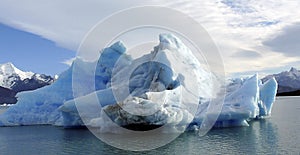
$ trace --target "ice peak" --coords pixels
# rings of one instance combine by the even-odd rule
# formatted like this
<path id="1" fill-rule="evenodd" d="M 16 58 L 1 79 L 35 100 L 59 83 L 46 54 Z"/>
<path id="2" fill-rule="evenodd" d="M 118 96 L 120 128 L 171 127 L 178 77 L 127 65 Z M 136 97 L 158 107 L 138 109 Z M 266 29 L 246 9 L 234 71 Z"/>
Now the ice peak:
<path id="1" fill-rule="evenodd" d="M 115 51 L 119 52 L 121 54 L 125 53 L 126 49 L 126 48 L 123 42 L 121 41 L 117 41 L 119 42 L 116 42 L 109 47 L 110 48 L 114 50 Z"/>
<path id="2" fill-rule="evenodd" d="M 13 66 L 13 67 L 15 66 L 11 63 L 13 62 L 8 62 L 4 64 L 1 64 L 1 66 Z"/>
<path id="3" fill-rule="evenodd" d="M 1 68 L 0 72 L 2 72 L 2 74 L 8 74 L 15 73 L 17 69 L 11 62 L 7 62 L 9 63 L 1 64 L 0 67 L 1 65 L 0 69 Z"/>
<path id="4" fill-rule="evenodd" d="M 295 73 L 299 72 L 298 71 L 296 68 L 292 67 L 291 68 L 289 72 Z"/>
<path id="5" fill-rule="evenodd" d="M 174 34 L 169 34 L 163 33 L 165 34 L 161 34 L 159 35 L 160 47 L 168 46 L 169 47 L 175 48 L 179 48 L 183 47 L 183 44 L 180 39 L 173 35 Z"/>

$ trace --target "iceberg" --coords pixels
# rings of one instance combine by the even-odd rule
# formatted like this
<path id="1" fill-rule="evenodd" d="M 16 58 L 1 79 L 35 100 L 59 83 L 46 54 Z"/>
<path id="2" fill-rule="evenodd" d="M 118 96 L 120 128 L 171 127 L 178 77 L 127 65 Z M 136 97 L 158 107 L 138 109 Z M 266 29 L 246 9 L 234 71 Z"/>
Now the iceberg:
<path id="1" fill-rule="evenodd" d="M 199 102 L 199 98 L 210 98 L 213 94 L 213 79 L 209 73 L 202 69 L 196 58 L 192 55 L 191 51 L 186 48 L 180 40 L 174 36 L 165 34 L 160 36 L 160 42 L 151 53 L 136 59 L 132 60 L 128 55 L 120 56 L 116 66 L 114 62 L 114 70 L 117 70 L 112 78 L 108 80 L 105 89 L 98 90 L 92 94 L 86 96 L 82 96 L 67 102 L 60 108 L 64 117 L 64 125 L 68 127 L 73 126 L 80 126 L 86 124 L 94 127 L 101 126 L 101 131 L 111 131 L 112 126 L 108 125 L 115 123 L 123 127 L 138 126 L 146 126 L 159 127 L 167 124 L 176 130 L 183 130 L 193 119 L 193 113 L 195 113 Z M 95 95 L 102 107 L 95 103 L 93 109 L 98 109 L 98 111 L 92 111 L 86 109 L 84 105 L 92 106 L 97 100 L 91 101 Z M 200 87 L 185 87 L 184 85 L 195 85 Z M 187 81 L 188 77 L 193 77 L 194 81 Z M 99 59 L 102 60 L 102 53 Z M 98 63 L 103 63 L 103 61 L 98 61 Z M 110 69 L 109 73 L 114 73 Z M 99 116 L 94 118 L 90 116 Z M 130 74 L 129 78 L 125 77 Z M 111 119 L 103 119 L 108 117 Z M 182 97 L 183 93 L 185 97 Z M 88 99 L 89 103 L 86 102 Z"/>
<path id="2" fill-rule="evenodd" d="M 127 49 L 122 42 L 117 42 L 101 51 L 101 54 L 97 62 L 86 62 L 78 57 L 70 68 L 61 74 L 55 83 L 37 90 L 17 94 L 18 100 L 16 105 L 10 107 L 4 114 L 0 115 L 0 126 L 32 125 L 47 124 L 68 127 L 88 126 L 95 127 L 100 127 L 100 132 L 119 132 L 113 127 L 117 125 L 129 129 L 136 129 L 142 126 L 147 126 L 146 130 L 166 126 L 172 132 L 181 132 L 185 130 L 196 130 L 200 128 L 206 118 L 217 117 L 217 121 L 213 122 L 215 127 L 248 126 L 248 121 L 263 118 L 270 116 L 277 90 L 277 81 L 273 78 L 264 83 L 259 80 L 257 75 L 244 79 L 232 79 L 226 87 L 227 92 L 221 111 L 209 112 L 210 100 L 218 97 L 217 89 L 224 87 L 219 80 L 218 76 L 204 69 L 190 50 L 175 36 L 171 34 L 161 34 L 159 38 L 159 45 L 155 47 L 152 52 L 136 59 L 132 59 L 130 55 L 126 53 Z"/>
<path id="3" fill-rule="evenodd" d="M 262 83 L 257 74 L 253 76 L 245 79 L 236 79 L 232 80 L 227 86 L 227 92 L 223 106 L 222 110 L 214 126 L 217 127 L 243 126 L 249 126 L 248 121 L 255 119 L 259 119 L 270 116 L 273 103 L 275 102 L 275 100 L 277 89 L 277 81 L 273 78 L 263 84 Z M 199 119 L 195 122 L 200 123 Z"/>

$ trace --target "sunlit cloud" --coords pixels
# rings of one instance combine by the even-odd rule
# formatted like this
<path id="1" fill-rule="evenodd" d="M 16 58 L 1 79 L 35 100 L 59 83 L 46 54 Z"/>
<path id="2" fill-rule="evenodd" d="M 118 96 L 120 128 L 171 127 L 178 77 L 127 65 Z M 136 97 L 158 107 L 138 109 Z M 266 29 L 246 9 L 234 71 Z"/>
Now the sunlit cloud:
<path id="1" fill-rule="evenodd" d="M 58 45 L 76 51 L 81 41 L 89 30 L 97 23 L 109 15 L 119 10 L 137 6 L 148 5 L 160 5 L 172 8 L 183 12 L 189 15 L 198 21 L 209 33 L 219 48 L 224 60 L 227 75 L 252 71 L 261 72 L 276 68 L 281 69 L 288 65 L 300 66 L 297 62 L 299 54 L 300 48 L 296 41 L 300 39 L 298 33 L 300 33 L 300 23 L 300 1 L 296 0 L 290 0 L 286 1 L 280 0 L 266 0 L 262 1 L 252 0 L 241 0 L 237 1 L 225 0 L 200 0 L 202 1 L 186 0 L 177 1 L 169 0 L 154 0 L 150 1 L 128 0 L 121 1 L 117 3 L 113 1 L 106 1 L 90 0 L 83 2 L 67 0 L 65 1 L 55 0 L 47 2 L 24 0 L 26 1 L 19 1 L 17 6 L 15 2 L 8 0 L 2 0 L 0 3 L 0 22 L 16 28 L 36 34 L 53 41 Z"/>
<path id="2" fill-rule="evenodd" d="M 76 57 L 73 58 L 65 60 L 62 62 L 60 62 L 69 66 L 71 66 L 73 62 L 76 58 Z"/>

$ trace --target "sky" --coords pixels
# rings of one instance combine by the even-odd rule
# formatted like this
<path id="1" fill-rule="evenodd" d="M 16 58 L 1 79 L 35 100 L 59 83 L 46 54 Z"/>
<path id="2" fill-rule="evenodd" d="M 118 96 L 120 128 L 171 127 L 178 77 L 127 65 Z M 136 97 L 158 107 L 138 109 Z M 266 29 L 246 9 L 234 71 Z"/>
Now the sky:
<path id="1" fill-rule="evenodd" d="M 300 69 L 300 9 L 300 0 L 266 0 L 262 1 L 252 0 L 203 0 L 199 1 L 189 0 L 151 0 L 147 1 L 133 0 L 123 0 L 116 3 L 115 1 L 93 0 L 80 1 L 78 0 L 54 0 L 50 1 L 26 0 L 21 1 L 9 0 L 1 0 L 0 3 L 0 56 L 0 63 L 11 61 L 18 67 L 23 70 L 53 74 L 57 74 L 68 67 L 77 50 L 82 40 L 86 34 L 93 26 L 106 17 L 117 11 L 137 6 L 150 5 L 156 5 L 168 7 L 175 9 L 191 16 L 205 28 L 217 45 L 223 58 L 226 72 L 228 76 L 235 76 L 250 75 L 258 72 L 261 76 L 272 73 L 277 73 L 288 69 L 293 66 Z"/>
<path id="2" fill-rule="evenodd" d="M 55 75 L 67 69 L 69 66 L 61 62 L 63 62 L 75 56 L 76 54 L 74 51 L 64 48 L 57 46 L 54 42 L 44 38 L 41 38 L 40 36 L 23 31 L 1 24 L 0 25 L 0 64 L 5 64 L 3 63 L 11 62 L 18 68 L 24 71 L 30 71 L 42 74 Z"/>

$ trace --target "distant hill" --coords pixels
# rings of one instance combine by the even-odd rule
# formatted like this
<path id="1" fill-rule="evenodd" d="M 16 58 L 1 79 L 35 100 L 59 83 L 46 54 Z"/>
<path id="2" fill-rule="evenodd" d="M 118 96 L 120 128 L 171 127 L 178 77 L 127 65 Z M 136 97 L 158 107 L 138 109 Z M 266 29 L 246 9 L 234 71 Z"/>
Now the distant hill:
<path id="1" fill-rule="evenodd" d="M 52 77 L 47 75 L 41 74 L 37 74 L 30 72 L 26 72 L 22 71 L 17 68 L 11 63 L 0 64 L 0 104 L 6 103 L 13 104 L 17 102 L 16 95 L 19 92 L 33 90 L 49 85 L 53 83 L 55 79 Z"/>
<path id="2" fill-rule="evenodd" d="M 262 79 L 263 83 L 274 76 L 278 83 L 278 91 L 277 96 L 300 96 L 300 70 L 295 69 L 297 68 L 292 67 L 289 71 L 285 71 L 278 74 L 269 75 Z"/>

